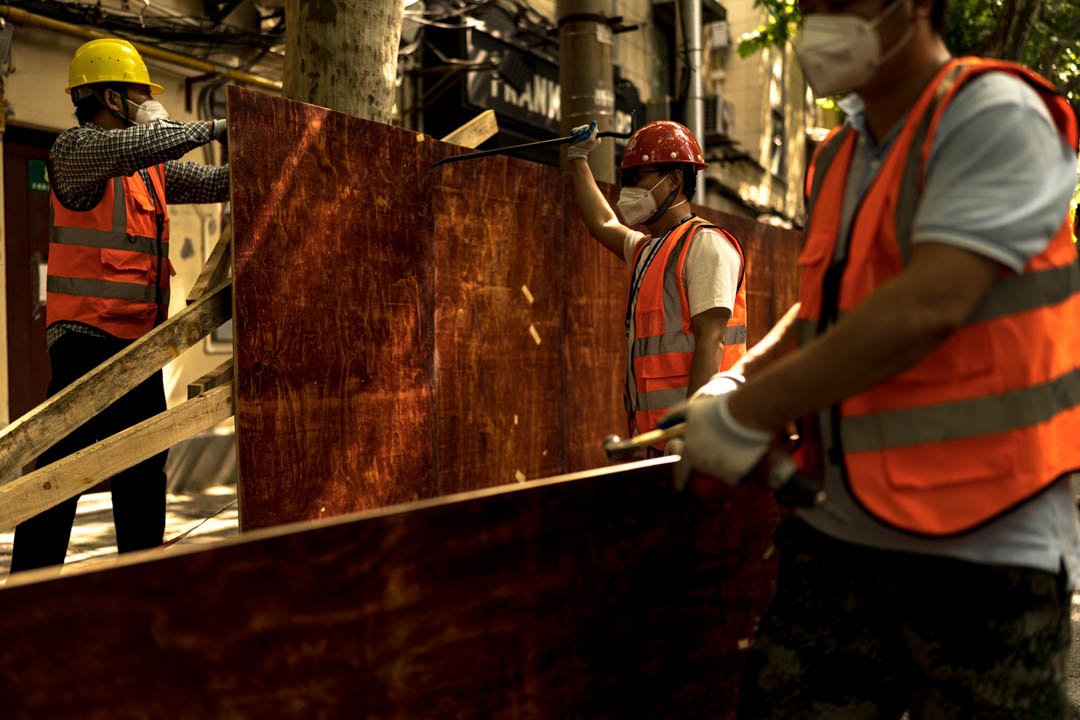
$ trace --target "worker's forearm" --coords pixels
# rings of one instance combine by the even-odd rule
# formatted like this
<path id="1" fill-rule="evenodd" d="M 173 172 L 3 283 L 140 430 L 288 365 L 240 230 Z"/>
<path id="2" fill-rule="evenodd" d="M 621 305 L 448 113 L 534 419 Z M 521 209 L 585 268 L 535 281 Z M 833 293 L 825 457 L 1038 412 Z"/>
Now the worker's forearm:
<path id="1" fill-rule="evenodd" d="M 952 328 L 936 319 L 913 308 L 902 282 L 894 282 L 885 286 L 845 316 L 824 335 L 796 352 L 789 354 L 755 375 L 732 400 L 731 413 L 751 427 L 779 431 L 789 422 L 866 390 L 902 372 L 919 361 L 946 339 Z"/>
<path id="2" fill-rule="evenodd" d="M 623 254 L 623 240 L 628 229 L 621 224 L 596 182 L 586 159 L 572 159 L 569 163 L 574 189 L 575 201 L 591 234 L 609 250 L 621 258 Z"/>
<path id="3" fill-rule="evenodd" d="M 699 337 L 696 342 L 691 367 L 687 395 L 688 399 L 717 372 L 721 364 L 724 346 L 722 342 L 723 330 L 721 327 L 721 332 L 704 338 Z"/>

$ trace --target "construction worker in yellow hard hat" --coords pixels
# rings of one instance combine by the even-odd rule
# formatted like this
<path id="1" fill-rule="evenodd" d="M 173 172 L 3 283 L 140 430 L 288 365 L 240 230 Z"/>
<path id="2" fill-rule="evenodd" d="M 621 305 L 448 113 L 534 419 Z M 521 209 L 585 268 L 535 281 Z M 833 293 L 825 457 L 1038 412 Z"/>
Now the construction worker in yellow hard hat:
<path id="1" fill-rule="evenodd" d="M 151 330 L 167 316 L 170 296 L 169 225 L 168 203 L 224 202 L 229 194 L 229 166 L 216 167 L 178 161 L 184 154 L 215 139 L 224 141 L 226 121 L 173 122 L 163 106 L 151 97 L 164 91 L 154 82 L 136 48 L 123 39 L 107 38 L 91 41 L 78 48 L 70 65 L 68 87 L 79 125 L 62 133 L 53 144 L 48 160 L 52 212 L 47 281 L 46 332 L 52 372 L 48 393 L 50 397 Z M 111 484 L 118 550 L 125 552 L 161 545 L 165 528 L 165 452 L 113 477 Z M 165 410 L 163 379 L 160 371 L 42 455 L 37 464 L 44 466 Z M 78 497 L 76 496 L 17 526 L 11 570 L 15 572 L 64 562 Z"/>

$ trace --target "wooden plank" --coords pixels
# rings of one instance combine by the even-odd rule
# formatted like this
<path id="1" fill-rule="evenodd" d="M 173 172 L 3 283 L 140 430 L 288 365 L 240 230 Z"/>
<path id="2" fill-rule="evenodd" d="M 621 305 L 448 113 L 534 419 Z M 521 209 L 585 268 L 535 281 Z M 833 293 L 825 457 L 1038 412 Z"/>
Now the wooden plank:
<path id="1" fill-rule="evenodd" d="M 226 383 L 231 383 L 234 378 L 234 367 L 233 358 L 229 357 L 216 368 L 212 370 L 188 385 L 188 398 L 192 399 L 210 390 Z"/>
<path id="2" fill-rule="evenodd" d="M 189 306 L 69 386 L 0 431 L 0 480 L 7 481 L 18 475 L 21 468 L 80 425 L 119 398 L 230 318 L 232 287 L 225 283 L 203 299 Z"/>
<path id="3" fill-rule="evenodd" d="M 484 142 L 498 134 L 499 130 L 497 119 L 494 110 L 488 110 L 484 111 L 466 123 L 442 138 L 442 142 L 453 144 L 469 148 L 476 148 Z"/>
<path id="4" fill-rule="evenodd" d="M 199 275 L 188 294 L 186 301 L 188 305 L 205 296 L 212 289 L 226 281 L 231 267 L 232 223 L 225 223 L 210 255 L 207 259 Z"/>
<path id="5" fill-rule="evenodd" d="M 45 467 L 0 486 L 0 528 L 7 529 L 91 488 L 98 483 L 232 416 L 232 385 L 212 389 L 205 395 L 185 402 Z"/>
<path id="6" fill-rule="evenodd" d="M 612 469 L 471 493 L 320 522 L 255 532 L 205 548 L 121 558 L 109 569 L 83 573 L 73 566 L 61 577 L 0 589 L 0 688 L 10 717 L 200 717 L 229 719 L 273 717 L 474 718 L 628 717 L 732 718 L 739 677 L 754 623 L 767 601 L 775 557 L 763 561 L 777 517 L 770 496 L 753 486 L 714 500 L 672 492 L 668 459 Z M 64 652 L 41 652 L 62 644 Z"/>

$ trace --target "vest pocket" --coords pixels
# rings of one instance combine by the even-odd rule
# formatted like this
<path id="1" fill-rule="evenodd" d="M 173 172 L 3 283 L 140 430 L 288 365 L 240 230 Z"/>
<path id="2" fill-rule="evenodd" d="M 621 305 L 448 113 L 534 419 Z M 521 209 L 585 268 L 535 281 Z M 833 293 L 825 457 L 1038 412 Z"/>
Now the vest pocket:
<path id="1" fill-rule="evenodd" d="M 102 280 L 110 282 L 119 282 L 143 285 L 152 285 L 154 258 L 144 253 L 101 248 Z"/>
<path id="2" fill-rule="evenodd" d="M 100 317 L 114 321 L 123 321 L 140 324 L 152 322 L 158 310 L 153 300 L 155 293 L 153 282 L 156 258 L 144 253 L 106 249 L 101 249 L 101 279 L 107 283 L 120 283 L 131 286 L 142 286 L 143 290 L 115 285 L 115 291 L 106 290 L 111 296 L 96 298 L 97 309 Z"/>
<path id="3" fill-rule="evenodd" d="M 661 341 L 661 353 L 644 356 L 636 369 L 640 391 L 639 398 L 642 410 L 660 410 L 668 408 L 685 399 L 692 353 L 680 352 L 664 352 L 672 344 Z M 667 339 L 674 341 L 683 336 L 675 336 Z"/>

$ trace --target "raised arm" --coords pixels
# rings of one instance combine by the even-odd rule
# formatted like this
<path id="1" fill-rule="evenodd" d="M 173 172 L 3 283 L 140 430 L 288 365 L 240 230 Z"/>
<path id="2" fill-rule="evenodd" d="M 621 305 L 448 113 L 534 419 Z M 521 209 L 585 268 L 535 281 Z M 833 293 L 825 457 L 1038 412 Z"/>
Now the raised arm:
<path id="1" fill-rule="evenodd" d="M 54 192 L 62 204 L 73 209 L 82 210 L 87 208 L 79 207 L 86 196 L 99 195 L 101 186 L 110 178 L 130 176 L 138 170 L 181 157 L 189 151 L 210 142 L 214 138 L 215 121 L 184 123 L 167 120 L 160 120 L 117 130 L 108 130 L 92 125 L 85 125 L 62 134 L 53 145 L 49 158 L 49 177 Z"/>
<path id="2" fill-rule="evenodd" d="M 590 232 L 606 248 L 622 260 L 625 237 L 631 229 L 621 223 L 598 186 L 587 161 L 587 154 L 601 143 L 594 129 L 592 134 L 582 141 L 570 146 L 568 150 L 569 165 L 573 183 L 575 200 Z"/>

